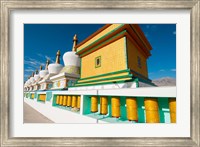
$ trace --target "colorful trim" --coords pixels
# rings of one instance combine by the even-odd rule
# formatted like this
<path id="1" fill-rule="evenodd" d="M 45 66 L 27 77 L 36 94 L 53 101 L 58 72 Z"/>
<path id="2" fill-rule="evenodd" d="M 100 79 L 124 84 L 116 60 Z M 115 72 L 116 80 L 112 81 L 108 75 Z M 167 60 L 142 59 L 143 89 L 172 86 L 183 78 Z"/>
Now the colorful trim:
<path id="1" fill-rule="evenodd" d="M 88 83 L 95 82 L 108 80 L 112 80 L 124 78 L 131 78 L 132 76 L 132 74 L 128 74 L 130 75 L 120 76 L 110 78 L 106 78 L 102 79 L 94 80 L 83 82 L 78 83 L 76 84 Z"/>
<path id="2" fill-rule="evenodd" d="M 72 86 L 68 88 L 79 87 L 91 86 L 95 85 L 97 86 L 100 85 L 104 85 L 118 83 L 122 83 L 135 81 L 132 79 L 128 80 L 123 80 L 119 81 L 105 82 L 99 83 L 95 84 L 97 83 L 93 84 L 88 84 L 77 86 Z"/>
<path id="3" fill-rule="evenodd" d="M 81 80 L 85 80 L 94 78 L 101 77 L 109 75 L 122 73 L 125 72 L 130 72 L 130 69 L 124 69 L 126 70 L 122 70 L 108 73 L 104 74 L 102 74 L 94 76 L 83 78 L 79 79 Z"/>
<path id="4" fill-rule="evenodd" d="M 122 24 L 113 30 L 107 33 L 95 41 L 88 45 L 82 49 L 81 49 L 76 53 L 78 54 L 86 48 L 88 48 L 88 47 L 93 45 L 101 40 L 102 40 L 117 30 L 123 26 L 125 25 L 123 24 Z"/>
<path id="5" fill-rule="evenodd" d="M 145 45 L 146 48 L 148 48 L 148 50 L 152 50 L 152 46 L 151 45 L 144 34 L 139 25 L 135 24 L 130 26 L 135 30 L 138 30 L 136 31 L 135 32 L 140 39 L 141 41 L 142 39 L 142 41 Z"/>
<path id="6" fill-rule="evenodd" d="M 91 35 L 81 42 L 76 46 L 75 47 L 76 49 L 85 43 L 90 40 L 98 34 L 105 30 L 106 29 L 113 24 L 106 24 L 106 25 L 99 29 Z"/>
<path id="7" fill-rule="evenodd" d="M 124 45 L 125 43 L 124 48 L 125 53 L 126 65 L 127 70 L 129 68 L 128 65 L 128 52 L 127 41 L 127 37 L 124 37 L 124 43 L 125 41 Z"/>
<path id="8" fill-rule="evenodd" d="M 147 81 L 151 82 L 151 80 L 137 72 L 131 69 L 130 72 L 133 72 L 133 76 L 137 75 L 135 76 L 139 76 L 137 78 L 143 79 Z M 134 75 L 134 74 L 135 74 L 135 75 Z"/>
<path id="9" fill-rule="evenodd" d="M 138 78 L 138 83 L 139 81 L 153 86 L 157 86 L 155 84 L 144 79 L 140 78 Z M 139 85 L 138 86 L 139 88 Z"/>
<path id="10" fill-rule="evenodd" d="M 121 35 L 122 35 L 128 31 L 125 30 L 121 32 L 106 40 L 102 42 L 88 50 L 81 54 L 80 53 L 80 57 L 82 57 L 93 51 L 98 49 L 107 43 L 111 42 L 111 40 L 112 40 L 116 41 L 113 39 L 115 39 Z"/>
<path id="11" fill-rule="evenodd" d="M 132 33 L 133 35 L 130 34 L 131 38 L 135 41 L 141 50 L 143 50 L 144 53 L 148 55 L 146 56 L 150 56 L 151 55 L 149 50 L 147 48 L 143 41 L 142 39 L 141 41 L 141 39 L 138 35 L 136 31 L 135 31 L 131 25 L 129 25 L 130 27 L 129 31 L 130 30 L 131 30 L 135 33 Z"/>
<path id="12" fill-rule="evenodd" d="M 81 69 L 82 65 L 82 58 L 80 58 L 80 78 L 82 74 L 82 67 Z"/>

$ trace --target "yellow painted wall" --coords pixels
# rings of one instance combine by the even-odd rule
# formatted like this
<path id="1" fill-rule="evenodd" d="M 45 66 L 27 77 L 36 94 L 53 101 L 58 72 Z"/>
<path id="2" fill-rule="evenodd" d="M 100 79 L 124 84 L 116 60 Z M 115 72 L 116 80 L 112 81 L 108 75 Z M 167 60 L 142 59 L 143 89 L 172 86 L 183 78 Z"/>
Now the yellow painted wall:
<path id="1" fill-rule="evenodd" d="M 144 56 L 135 46 L 129 39 L 127 39 L 128 55 L 128 67 L 133 70 L 144 76 L 148 78 L 148 72 L 147 68 L 146 59 Z M 138 66 L 138 61 L 137 56 L 139 56 L 141 60 L 141 64 L 142 66 L 140 69 Z"/>
<path id="2" fill-rule="evenodd" d="M 77 48 L 77 52 L 87 46 L 100 38 L 111 31 L 115 29 L 121 25 L 123 24 L 113 24 L 111 25 L 107 28 L 95 36 L 93 37 L 89 40 L 79 47 Z"/>
<path id="3" fill-rule="evenodd" d="M 81 71 L 81 78 L 85 78 L 87 77 L 99 75 L 122 70 L 126 69 L 126 65 L 125 50 L 125 37 L 124 37 L 115 41 L 108 45 L 103 47 L 92 53 L 87 55 L 87 56 L 82 57 L 82 61 L 81 66 L 82 64 Z M 95 68 L 95 58 L 99 56 L 101 56 L 101 67 Z"/>

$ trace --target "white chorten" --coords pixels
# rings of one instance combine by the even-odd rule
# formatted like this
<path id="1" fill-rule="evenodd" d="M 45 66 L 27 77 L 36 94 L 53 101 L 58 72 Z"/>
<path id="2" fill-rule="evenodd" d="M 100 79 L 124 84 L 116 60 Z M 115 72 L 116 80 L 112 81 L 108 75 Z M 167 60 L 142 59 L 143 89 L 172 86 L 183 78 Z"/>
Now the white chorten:
<path id="1" fill-rule="evenodd" d="M 75 47 L 77 44 L 78 38 L 77 40 L 77 36 L 76 33 L 73 39 L 73 44 L 72 51 L 70 51 L 66 52 L 63 56 L 64 66 L 65 64 L 64 70 L 66 73 L 75 74 L 79 74 L 80 70 L 80 59 L 78 55 L 76 55 L 76 52 Z"/>
<path id="2" fill-rule="evenodd" d="M 56 63 L 49 64 L 48 68 L 49 74 L 57 74 L 61 71 L 63 67 L 60 63 L 60 50 L 58 50 L 56 57 Z"/>

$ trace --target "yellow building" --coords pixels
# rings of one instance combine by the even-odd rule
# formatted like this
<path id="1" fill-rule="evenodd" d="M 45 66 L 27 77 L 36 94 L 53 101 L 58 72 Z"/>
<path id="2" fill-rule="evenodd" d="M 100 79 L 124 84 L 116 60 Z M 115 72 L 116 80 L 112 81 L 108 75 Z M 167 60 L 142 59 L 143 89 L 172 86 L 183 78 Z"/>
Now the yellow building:
<path id="1" fill-rule="evenodd" d="M 152 83 L 148 78 L 147 60 L 150 55 L 150 51 L 152 48 L 141 29 L 140 29 L 139 25 L 133 24 L 107 24 L 83 41 L 76 46 L 77 55 L 79 55 L 81 59 L 81 68 L 80 79 L 77 81 L 76 86 L 84 86 L 114 83 L 132 81 L 137 78 L 142 81 L 146 83 Z"/>

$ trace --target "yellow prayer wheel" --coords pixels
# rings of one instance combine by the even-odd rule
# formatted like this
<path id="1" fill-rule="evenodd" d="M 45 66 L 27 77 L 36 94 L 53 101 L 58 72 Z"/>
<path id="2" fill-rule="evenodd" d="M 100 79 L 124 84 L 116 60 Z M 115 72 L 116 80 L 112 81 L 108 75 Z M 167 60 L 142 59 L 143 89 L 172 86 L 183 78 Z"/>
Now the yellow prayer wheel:
<path id="1" fill-rule="evenodd" d="M 127 113 L 127 119 L 131 121 L 137 121 L 138 119 L 137 103 L 137 99 L 135 98 L 126 98 Z"/>
<path id="2" fill-rule="evenodd" d="M 171 123 L 176 123 L 176 99 L 174 98 L 169 98 L 169 103 L 170 115 Z"/>
<path id="3" fill-rule="evenodd" d="M 144 102 L 145 106 L 146 114 L 146 123 L 158 123 L 160 122 L 159 117 L 159 111 L 158 102 L 156 98 L 145 98 Z"/>
<path id="4" fill-rule="evenodd" d="M 112 97 L 111 99 L 111 103 L 112 109 L 111 107 L 112 113 L 112 117 L 116 117 L 116 118 L 120 117 L 120 98 L 118 97 Z"/>
<path id="5" fill-rule="evenodd" d="M 96 96 L 92 96 L 91 99 L 91 112 L 98 112 L 98 97 Z"/>
<path id="6" fill-rule="evenodd" d="M 34 94 L 32 94 L 32 99 L 34 99 Z"/>
<path id="7" fill-rule="evenodd" d="M 80 96 L 77 96 L 77 108 L 81 109 L 80 108 L 81 98 Z"/>
<path id="8" fill-rule="evenodd" d="M 39 100 L 40 98 L 41 101 L 45 101 L 46 97 L 46 95 L 44 94 L 40 94 Z"/>
<path id="9" fill-rule="evenodd" d="M 62 105 L 63 103 L 63 96 L 61 95 L 60 94 L 59 105 Z"/>
<path id="10" fill-rule="evenodd" d="M 57 106 L 59 103 L 60 96 L 58 95 L 57 94 L 56 101 Z"/>
<path id="11" fill-rule="evenodd" d="M 100 98 L 100 114 L 105 115 L 108 113 L 108 98 L 104 96 L 103 96 L 101 97 Z"/>
<path id="12" fill-rule="evenodd" d="M 72 101 L 72 97 L 71 96 L 67 96 L 67 105 L 68 107 L 71 106 Z"/>
<path id="13" fill-rule="evenodd" d="M 72 108 L 76 107 L 77 105 L 77 97 L 76 96 L 72 96 Z"/>
<path id="14" fill-rule="evenodd" d="M 65 94 L 63 97 L 63 106 L 66 106 L 67 104 L 67 96 Z"/>

